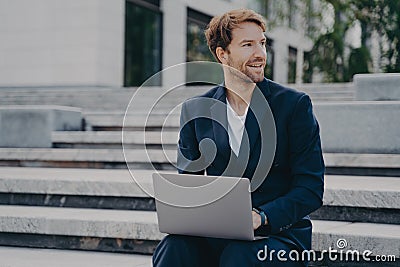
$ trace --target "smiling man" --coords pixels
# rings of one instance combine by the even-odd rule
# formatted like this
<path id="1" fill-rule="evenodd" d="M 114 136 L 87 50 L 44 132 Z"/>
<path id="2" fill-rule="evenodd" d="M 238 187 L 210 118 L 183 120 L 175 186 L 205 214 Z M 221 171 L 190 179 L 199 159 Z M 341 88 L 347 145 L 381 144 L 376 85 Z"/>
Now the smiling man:
<path id="1" fill-rule="evenodd" d="M 182 105 L 178 160 L 178 169 L 180 173 L 188 173 L 245 177 L 251 180 L 261 179 L 262 183 L 251 193 L 253 209 L 253 227 L 256 235 L 266 237 L 252 241 L 244 241 L 214 238 L 173 235 L 166 236 L 157 247 L 153 257 L 153 266 L 275 266 L 307 266 L 307 261 L 295 259 L 302 251 L 311 249 L 311 240 L 312 226 L 308 215 L 322 205 L 324 172 L 324 165 L 321 149 L 318 124 L 313 114 L 310 98 L 305 94 L 285 87 L 264 78 L 264 70 L 266 62 L 266 39 L 264 33 L 266 29 L 262 16 L 251 10 L 242 9 L 231 11 L 212 19 L 205 33 L 210 50 L 224 69 L 224 84 L 212 89 L 200 98 L 223 102 L 224 109 L 216 114 L 212 109 L 212 105 L 204 107 L 196 98 L 189 100 Z M 262 156 L 263 148 L 271 140 L 263 140 L 263 129 L 267 124 L 263 123 L 263 113 L 271 110 L 276 129 L 276 148 L 272 166 L 263 173 L 258 171 L 259 166 L 267 165 Z M 212 162 L 201 168 L 191 166 L 191 161 L 197 164 L 207 151 L 199 149 L 201 140 L 214 140 L 217 150 Z M 204 116 L 194 117 L 188 114 L 196 113 L 199 107 L 209 113 L 210 117 L 219 116 L 222 123 L 214 123 Z M 244 165 L 242 161 L 247 145 L 249 154 Z M 188 116 L 195 118 L 190 120 L 181 119 Z M 243 170 L 234 167 L 243 165 Z"/>

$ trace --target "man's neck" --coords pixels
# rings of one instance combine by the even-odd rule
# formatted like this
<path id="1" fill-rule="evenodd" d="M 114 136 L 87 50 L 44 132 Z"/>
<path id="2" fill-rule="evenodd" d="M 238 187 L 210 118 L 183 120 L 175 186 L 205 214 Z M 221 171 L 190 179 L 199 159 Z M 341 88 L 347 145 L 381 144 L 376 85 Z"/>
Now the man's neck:
<path id="1" fill-rule="evenodd" d="M 239 81 L 235 79 L 234 81 L 230 79 L 225 79 L 226 94 L 227 98 L 230 104 L 235 111 L 239 115 L 244 115 L 245 112 L 250 103 L 254 89 L 256 84 L 244 81 Z"/>

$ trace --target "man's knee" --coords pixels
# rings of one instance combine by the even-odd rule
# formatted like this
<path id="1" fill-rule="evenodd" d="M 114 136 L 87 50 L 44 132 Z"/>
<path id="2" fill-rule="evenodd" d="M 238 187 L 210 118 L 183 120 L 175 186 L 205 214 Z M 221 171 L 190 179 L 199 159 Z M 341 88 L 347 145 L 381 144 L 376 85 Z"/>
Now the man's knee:
<path id="1" fill-rule="evenodd" d="M 193 247 L 195 246 L 195 242 L 194 238 L 188 236 L 176 235 L 168 235 L 161 241 L 157 248 L 157 250 L 178 251 L 182 251 L 189 250 Z"/>
<path id="2" fill-rule="evenodd" d="M 191 263 L 198 261 L 201 258 L 199 257 L 200 249 L 198 239 L 194 237 L 177 235 L 168 235 L 163 239 L 157 247 L 153 255 L 153 266 L 196 266 Z"/>
<path id="3" fill-rule="evenodd" d="M 189 237 L 178 235 L 167 235 L 162 241 L 165 245 L 176 248 L 183 247 L 185 247 L 188 242 Z"/>

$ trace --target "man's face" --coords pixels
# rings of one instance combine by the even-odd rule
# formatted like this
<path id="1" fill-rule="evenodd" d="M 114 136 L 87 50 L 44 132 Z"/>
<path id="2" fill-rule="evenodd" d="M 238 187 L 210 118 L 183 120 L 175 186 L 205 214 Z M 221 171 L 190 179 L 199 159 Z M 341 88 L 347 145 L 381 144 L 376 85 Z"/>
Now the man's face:
<path id="1" fill-rule="evenodd" d="M 251 22 L 245 22 L 240 24 L 240 28 L 237 28 L 232 31 L 232 40 L 227 49 L 227 65 L 238 70 L 244 74 L 253 82 L 259 82 L 263 80 L 264 76 L 264 70 L 266 63 L 266 40 L 262 28 L 255 23 Z"/>

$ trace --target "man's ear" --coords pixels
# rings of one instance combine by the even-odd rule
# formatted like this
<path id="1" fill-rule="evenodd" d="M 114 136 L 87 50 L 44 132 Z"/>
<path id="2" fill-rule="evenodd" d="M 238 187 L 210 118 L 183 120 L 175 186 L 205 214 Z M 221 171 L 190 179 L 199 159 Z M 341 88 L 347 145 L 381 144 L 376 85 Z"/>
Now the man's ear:
<path id="1" fill-rule="evenodd" d="M 222 63 L 226 63 L 227 57 L 227 52 L 221 47 L 217 47 L 216 50 L 216 55 L 220 62 Z"/>

